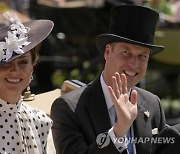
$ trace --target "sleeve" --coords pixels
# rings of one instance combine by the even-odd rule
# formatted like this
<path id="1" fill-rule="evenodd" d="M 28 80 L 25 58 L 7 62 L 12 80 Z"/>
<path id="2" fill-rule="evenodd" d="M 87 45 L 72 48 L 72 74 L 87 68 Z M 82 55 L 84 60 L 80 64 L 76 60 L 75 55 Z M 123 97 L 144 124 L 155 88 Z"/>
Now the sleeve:
<path id="1" fill-rule="evenodd" d="M 109 135 L 111 140 L 114 144 L 117 150 L 121 153 L 125 150 L 127 149 L 127 144 L 126 140 L 128 139 L 124 138 L 117 138 L 114 133 L 113 128 L 113 127 L 108 131 L 108 135 Z"/>
<path id="2" fill-rule="evenodd" d="M 161 102 L 158 96 L 157 97 L 159 105 L 159 112 L 160 116 L 159 129 L 158 127 L 159 131 L 163 130 L 166 126 L 166 123 L 164 110 L 161 104 Z"/>
<path id="3" fill-rule="evenodd" d="M 98 138 L 94 136 L 94 140 L 88 138 L 87 136 L 89 136 L 88 131 L 87 134 L 82 133 L 82 131 L 77 117 L 75 113 L 69 105 L 64 99 L 60 99 L 58 98 L 53 104 L 51 108 L 51 111 L 50 115 L 53 121 L 52 133 L 55 147 L 56 151 L 57 154 L 75 154 L 73 153 L 80 154 L 107 154 L 111 153 L 115 154 L 119 154 L 120 153 L 116 148 L 111 140 L 110 139 L 105 143 L 110 142 L 105 146 L 100 146 L 96 140 Z M 121 153 L 126 154 L 126 150 Z M 108 139 L 108 136 L 106 136 L 105 139 Z M 107 132 L 103 134 L 108 134 Z"/>

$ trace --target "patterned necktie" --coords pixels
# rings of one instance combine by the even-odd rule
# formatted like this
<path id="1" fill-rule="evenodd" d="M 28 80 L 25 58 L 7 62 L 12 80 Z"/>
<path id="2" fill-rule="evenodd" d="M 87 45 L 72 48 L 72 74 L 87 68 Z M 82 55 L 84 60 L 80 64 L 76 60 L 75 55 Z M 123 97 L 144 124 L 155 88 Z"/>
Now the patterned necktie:
<path id="1" fill-rule="evenodd" d="M 114 124 L 117 120 L 116 111 L 115 113 L 114 104 L 109 110 L 112 122 L 113 126 Z M 129 142 L 128 142 L 129 143 L 128 146 L 128 152 L 129 154 L 133 154 L 133 143 Z M 126 135 L 126 136 L 128 140 L 129 141 L 130 140 L 131 142 L 131 137 L 132 137 L 131 133 L 131 129 L 129 129 Z"/>

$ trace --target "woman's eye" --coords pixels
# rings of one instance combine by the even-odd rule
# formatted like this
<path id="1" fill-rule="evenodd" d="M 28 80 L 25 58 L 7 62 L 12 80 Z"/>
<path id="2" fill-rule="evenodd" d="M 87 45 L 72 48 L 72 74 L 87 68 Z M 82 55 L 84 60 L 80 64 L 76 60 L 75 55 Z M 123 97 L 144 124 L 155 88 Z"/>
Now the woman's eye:
<path id="1" fill-rule="evenodd" d="M 21 60 L 20 62 L 19 60 L 19 64 L 28 64 L 28 60 Z"/>
<path id="2" fill-rule="evenodd" d="M 7 63 L 5 65 L 4 63 L 1 67 L 0 65 L 0 68 L 5 68 L 11 66 L 9 65 L 11 64 Z"/>

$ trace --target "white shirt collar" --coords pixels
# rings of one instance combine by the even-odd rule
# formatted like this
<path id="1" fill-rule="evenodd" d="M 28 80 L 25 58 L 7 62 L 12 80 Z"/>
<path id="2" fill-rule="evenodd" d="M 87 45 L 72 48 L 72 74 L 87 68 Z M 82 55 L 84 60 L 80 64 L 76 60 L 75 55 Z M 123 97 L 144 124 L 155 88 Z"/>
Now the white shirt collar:
<path id="1" fill-rule="evenodd" d="M 103 76 L 103 72 L 102 71 L 100 78 L 100 80 L 101 84 L 105 99 L 108 110 L 113 106 L 113 103 L 109 92 L 108 87 L 104 80 Z M 131 88 L 128 93 L 129 96 L 131 90 Z"/>
<path id="2" fill-rule="evenodd" d="M 107 85 L 104 80 L 103 75 L 103 71 L 100 77 L 100 80 L 101 84 L 105 99 L 108 110 L 113 106 L 113 103 L 108 89 Z"/>

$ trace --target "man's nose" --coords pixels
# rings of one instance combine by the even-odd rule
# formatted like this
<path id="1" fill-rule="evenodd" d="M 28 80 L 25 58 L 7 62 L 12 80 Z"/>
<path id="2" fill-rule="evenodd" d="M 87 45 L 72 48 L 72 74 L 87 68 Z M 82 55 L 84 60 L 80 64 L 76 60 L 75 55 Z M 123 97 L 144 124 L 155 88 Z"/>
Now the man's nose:
<path id="1" fill-rule="evenodd" d="M 134 69 L 138 68 L 139 66 L 139 62 L 138 57 L 131 57 L 131 59 L 129 59 L 129 65 Z"/>

